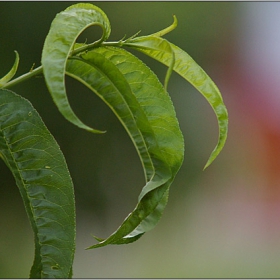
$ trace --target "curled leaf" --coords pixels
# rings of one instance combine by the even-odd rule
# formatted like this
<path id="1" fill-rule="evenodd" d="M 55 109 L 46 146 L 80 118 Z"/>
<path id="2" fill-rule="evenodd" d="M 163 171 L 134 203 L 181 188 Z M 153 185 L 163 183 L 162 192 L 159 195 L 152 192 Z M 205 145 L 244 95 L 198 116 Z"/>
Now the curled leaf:
<path id="1" fill-rule="evenodd" d="M 15 51 L 16 57 L 15 61 L 12 68 L 11 69 L 5 76 L 0 79 L 0 88 L 2 87 L 13 78 L 16 73 L 18 67 L 19 61 L 19 55 L 17 51 Z"/>
<path id="2" fill-rule="evenodd" d="M 173 21 L 172 25 L 171 25 L 168 27 L 162 30 L 155 33 L 151 34 L 151 36 L 156 36 L 161 37 L 172 31 L 176 28 L 178 23 L 177 18 L 174 14 L 173 16 Z"/>
<path id="3" fill-rule="evenodd" d="M 213 109 L 218 121 L 219 133 L 218 143 L 212 152 L 204 168 L 204 169 L 210 165 L 218 155 L 223 148 L 226 141 L 228 129 L 228 113 L 221 94 L 219 90 L 213 81 L 199 65 L 184 51 L 175 45 L 169 42 L 168 44 L 172 51 L 166 47 L 166 41 L 164 38 L 152 36 L 146 36 L 135 38 L 124 44 L 126 46 L 131 47 L 153 58 L 171 68 L 170 65 L 173 65 L 173 70 L 179 74 L 196 88 L 206 99 Z"/>
<path id="4" fill-rule="evenodd" d="M 83 123 L 76 115 L 73 111 L 68 100 L 65 87 L 65 69 L 67 60 L 73 49 L 76 40 L 83 30 L 94 25 L 100 26 L 103 30 L 103 34 L 101 39 L 92 45 L 97 45 L 108 38 L 110 34 L 110 23 L 105 13 L 99 8 L 89 3 L 79 3 L 71 6 L 56 16 L 52 23 L 51 27 L 44 44 L 42 55 L 42 63 L 45 80 L 53 99 L 59 110 L 67 120 L 81 128 L 94 133 L 101 133 L 105 132 L 91 128 Z"/>
<path id="5" fill-rule="evenodd" d="M 183 139 L 171 100 L 168 94 L 164 89 L 153 72 L 137 58 L 123 49 L 111 47 L 100 47 L 85 54 L 70 59 L 67 64 L 67 74 L 79 80 L 94 92 L 112 109 L 127 131 L 137 150 L 145 172 L 146 184 L 140 193 L 136 207 L 127 217 L 118 229 L 106 239 L 96 238 L 99 243 L 88 248 L 95 248 L 111 244 L 121 244 L 133 242 L 155 226 L 159 220 L 166 205 L 168 197 L 169 187 L 182 163 L 184 150 Z"/>

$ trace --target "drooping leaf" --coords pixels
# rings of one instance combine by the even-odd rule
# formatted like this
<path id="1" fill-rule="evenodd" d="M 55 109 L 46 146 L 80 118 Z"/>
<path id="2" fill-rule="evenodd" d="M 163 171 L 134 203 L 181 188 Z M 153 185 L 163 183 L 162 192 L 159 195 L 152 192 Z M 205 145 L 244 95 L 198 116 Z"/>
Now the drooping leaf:
<path id="1" fill-rule="evenodd" d="M 67 278 L 71 276 L 73 259 L 75 248 L 75 214 L 74 193 L 72 181 L 63 155 L 58 145 L 42 121 L 40 117 L 29 101 L 8 90 L 0 89 L 0 155 L 13 174 L 23 200 L 26 211 L 34 233 L 35 243 L 35 256 L 33 265 L 30 274 L 30 278 Z"/>
<path id="2" fill-rule="evenodd" d="M 127 217 L 119 228 L 107 239 L 96 238 L 99 243 L 88 248 L 95 248 L 111 244 L 120 244 L 133 242 L 157 224 L 167 203 L 169 187 L 182 163 L 184 150 L 183 139 L 171 100 L 169 96 L 153 72 L 137 58 L 123 49 L 111 47 L 100 47 L 89 52 L 70 59 L 67 64 L 67 74 L 77 79 L 83 83 L 99 96 L 113 111 L 126 129 L 137 150 L 143 166 L 147 183 L 140 193 L 136 207 Z"/>
<path id="3" fill-rule="evenodd" d="M 168 54 L 170 59 L 166 65 L 168 66 L 168 71 L 167 71 L 165 79 L 164 84 L 165 89 L 167 90 L 168 83 L 175 64 L 175 54 L 171 45 L 168 41 L 160 37 L 156 36 L 140 36 L 142 37 L 138 37 L 126 40 L 123 44 L 123 46 L 124 46 L 132 47 L 138 50 L 145 50 L 152 51 L 158 54 L 161 56 Z M 159 34 L 164 34 L 167 32 L 161 31 L 160 30 Z M 167 29 L 170 31 L 168 27 Z M 146 54 L 144 51 L 143 52 Z M 154 58 L 152 55 L 151 56 Z"/>
<path id="4" fill-rule="evenodd" d="M 169 67 L 173 64 L 173 70 L 176 72 L 193 85 L 207 100 L 213 109 L 218 120 L 219 132 L 219 137 L 218 142 L 211 154 L 204 168 L 208 167 L 218 155 L 223 148 L 226 141 L 228 129 L 228 113 L 222 97 L 220 91 L 212 80 L 200 66 L 184 51 L 175 45 L 158 36 L 151 35 L 149 36 L 144 36 L 131 39 L 125 42 L 123 45 L 136 49 L 164 64 Z M 167 45 L 171 47 L 172 51 L 171 52 Z M 174 54 L 175 56 L 175 62 L 174 59 Z"/>
<path id="5" fill-rule="evenodd" d="M 146 133 L 147 137 L 155 137 L 149 135 L 154 133 L 151 130 L 144 114 L 131 90 L 130 86 L 115 65 L 111 62 L 105 59 L 101 54 L 94 52 L 89 52 L 91 55 L 90 59 L 86 60 L 79 57 L 75 57 L 70 59 L 67 64 L 67 74 L 73 77 L 83 83 L 96 93 L 110 108 L 115 114 L 128 132 L 132 136 L 132 140 L 138 152 L 144 169 L 146 178 L 150 179 L 154 172 L 154 168 L 151 161 L 150 155 L 146 147 L 145 139 L 139 129 L 141 125 L 146 123 L 147 128 Z"/>
<path id="6" fill-rule="evenodd" d="M 19 61 L 19 55 L 17 51 L 15 51 L 16 57 L 15 61 L 12 68 L 11 69 L 5 76 L 0 79 L 0 87 L 2 87 L 13 78 L 16 73 L 18 67 Z"/>
<path id="7" fill-rule="evenodd" d="M 65 72 L 66 62 L 73 49 L 74 44 L 79 35 L 87 28 L 94 25 L 100 26 L 103 31 L 103 37 L 92 45 L 97 45 L 108 38 L 110 34 L 110 24 L 108 19 L 104 12 L 99 8 L 89 3 L 79 3 L 71 6 L 57 15 L 53 21 L 51 27 L 44 44 L 42 55 L 42 63 L 45 80 L 53 99 L 59 110 L 66 119 L 79 127 L 94 133 L 102 133 L 102 131 L 91 128 L 83 123 L 75 114 L 71 108 L 67 96 L 65 86 Z"/>

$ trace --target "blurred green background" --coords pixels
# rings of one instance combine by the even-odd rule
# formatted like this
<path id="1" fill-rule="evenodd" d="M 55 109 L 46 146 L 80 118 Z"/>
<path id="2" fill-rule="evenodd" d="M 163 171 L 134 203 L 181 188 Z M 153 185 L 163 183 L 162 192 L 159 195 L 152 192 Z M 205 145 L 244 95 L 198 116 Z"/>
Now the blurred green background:
<path id="1" fill-rule="evenodd" d="M 70 124 L 59 114 L 46 89 L 43 77 L 35 78 L 13 88 L 15 92 L 29 99 L 40 114 L 49 129 L 55 137 L 65 155 L 75 186 L 77 214 L 77 246 L 74 264 L 74 278 L 280 278 L 280 115 L 279 111 L 280 87 L 279 81 L 280 49 L 280 3 L 274 2 L 90 2 L 101 8 L 108 16 L 113 28 L 109 41 L 119 40 L 125 35 L 130 36 L 141 30 L 141 35 L 147 35 L 171 25 L 173 13 L 178 17 L 178 27 L 165 37 L 186 51 L 200 64 L 215 82 L 222 92 L 230 116 L 228 140 L 223 151 L 209 168 L 202 170 L 218 138 L 217 122 L 210 106 L 196 90 L 176 74 L 172 74 L 169 89 L 185 139 L 185 160 L 171 188 L 169 203 L 158 226 L 135 243 L 122 246 L 113 246 L 92 250 L 83 249 L 96 243 L 90 234 L 105 238 L 114 231 L 136 204 L 138 195 L 144 184 L 144 175 L 136 152 L 126 133 L 114 115 L 97 97 L 73 80 L 67 78 L 67 88 L 72 106 L 82 120 L 97 129 L 108 130 L 105 135 L 93 135 L 79 129 Z M 39 66 L 44 39 L 56 14 L 75 2 L 4 2 L 0 1 L 0 76 L 6 75 L 14 61 L 14 49 L 20 53 L 20 63 L 17 76 L 28 72 L 33 64 Z M 33 235 L 18 191 L 13 178 L 6 166 L 0 161 L 0 249 L 0 278 L 27 278 L 33 261 Z M 163 81 L 166 68 L 142 55 L 138 54 Z M 96 26 L 84 32 L 79 40 L 93 41 L 100 37 L 101 31 Z"/>

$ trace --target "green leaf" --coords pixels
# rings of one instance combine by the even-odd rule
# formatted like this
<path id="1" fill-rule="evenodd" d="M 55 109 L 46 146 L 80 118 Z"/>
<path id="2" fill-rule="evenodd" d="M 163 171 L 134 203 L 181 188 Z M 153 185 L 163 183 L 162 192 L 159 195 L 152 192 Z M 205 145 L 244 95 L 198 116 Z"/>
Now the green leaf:
<path id="1" fill-rule="evenodd" d="M 42 121 L 40 117 L 29 101 L 8 90 L 0 89 L 0 155 L 13 174 L 23 200 L 26 211 L 34 233 L 35 243 L 35 256 L 33 265 L 30 274 L 30 278 L 67 278 L 71 276 L 73 259 L 75 248 L 75 214 L 74 193 L 72 181 L 63 155 L 58 145 Z"/>
<path id="2" fill-rule="evenodd" d="M 167 71 L 165 79 L 164 84 L 165 89 L 167 90 L 167 86 L 175 63 L 175 54 L 171 45 L 168 41 L 164 39 L 157 36 L 149 35 L 151 36 L 146 36 L 138 37 L 126 40 L 122 45 L 126 46 L 138 49 L 136 50 L 141 50 L 152 51 L 158 54 L 161 56 L 164 54 L 169 54 L 170 58 L 170 61 L 168 61 L 168 71 Z M 173 25 L 167 28 L 165 28 L 169 31 L 173 30 L 176 26 L 177 25 L 173 23 Z M 155 34 L 166 34 L 167 32 L 165 29 Z M 146 54 L 144 51 L 143 52 Z M 153 56 L 151 55 L 154 58 Z"/>
<path id="3" fill-rule="evenodd" d="M 161 37 L 172 31 L 176 28 L 178 23 L 177 18 L 174 14 L 173 16 L 173 21 L 172 25 L 171 25 L 168 27 L 162 30 L 155 33 L 151 34 L 151 36 L 156 36 Z M 128 38 L 131 39 L 133 38 Z"/>
<path id="4" fill-rule="evenodd" d="M 54 101 L 59 110 L 66 119 L 79 127 L 94 133 L 103 133 L 103 131 L 93 129 L 83 123 L 75 114 L 71 108 L 66 94 L 65 83 L 65 68 L 67 59 L 72 52 L 74 44 L 79 35 L 88 27 L 95 25 L 100 26 L 103 30 L 103 37 L 98 41 L 93 43 L 92 46 L 96 46 L 109 37 L 110 33 L 110 24 L 108 18 L 102 10 L 95 6 L 89 3 L 79 3 L 69 7 L 64 11 L 58 14 L 53 21 L 51 27 L 44 44 L 42 55 L 42 65 L 46 83 Z"/>
<path id="5" fill-rule="evenodd" d="M 95 238 L 99 243 L 88 248 L 95 248 L 111 244 L 121 244 L 133 242 L 156 225 L 160 218 L 167 202 L 169 187 L 182 163 L 184 150 L 183 139 L 171 100 L 169 96 L 153 72 L 137 58 L 123 49 L 111 47 L 100 47 L 89 52 L 70 59 L 67 64 L 67 74 L 75 78 L 83 83 L 94 92 L 109 106 L 119 119 L 128 133 L 137 150 L 145 172 L 146 184 L 140 193 L 136 207 L 127 217 L 119 228 L 110 236 L 106 239 Z"/>
<path id="6" fill-rule="evenodd" d="M 0 87 L 2 87 L 13 78 L 16 73 L 18 67 L 19 61 L 19 55 L 17 51 L 15 51 L 16 57 L 15 61 L 12 68 L 11 69 L 5 76 L 0 79 Z"/>
<path id="7" fill-rule="evenodd" d="M 124 45 L 140 51 L 164 64 L 170 68 L 173 64 L 173 70 L 176 72 L 193 85 L 207 100 L 213 109 L 218 120 L 219 132 L 219 137 L 218 142 L 211 154 L 204 168 L 208 167 L 218 155 L 223 148 L 226 141 L 228 129 L 228 115 L 227 110 L 222 98 L 220 91 L 212 80 L 200 66 L 184 51 L 175 45 L 160 37 L 151 35 L 147 36 L 139 37 L 125 41 Z M 174 59 L 174 54 L 175 56 L 175 62 Z"/>

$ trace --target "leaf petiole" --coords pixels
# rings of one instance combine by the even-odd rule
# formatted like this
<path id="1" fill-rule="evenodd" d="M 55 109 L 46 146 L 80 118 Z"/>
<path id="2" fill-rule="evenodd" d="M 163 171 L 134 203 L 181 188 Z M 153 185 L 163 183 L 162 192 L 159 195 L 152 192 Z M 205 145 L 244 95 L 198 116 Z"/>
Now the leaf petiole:
<path id="1" fill-rule="evenodd" d="M 0 88 L 10 88 L 33 77 L 38 75 L 42 74 L 43 70 L 43 69 L 42 65 L 34 69 L 30 68 L 32 69 L 28 72 L 6 83 Z M 91 44 L 80 47 L 76 49 L 71 52 L 69 57 L 73 56 L 78 54 L 89 50 L 95 48 L 99 46 L 101 42 L 100 43 L 100 40 Z M 120 43 L 118 42 L 112 42 L 112 45 L 120 45 Z"/>

